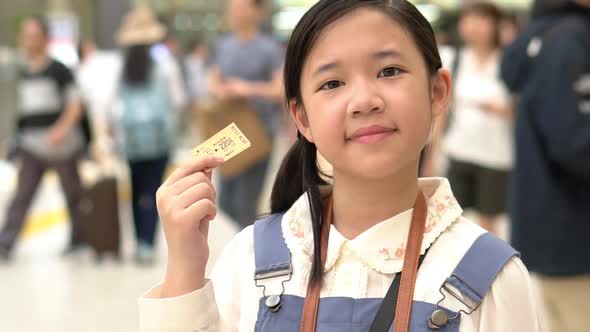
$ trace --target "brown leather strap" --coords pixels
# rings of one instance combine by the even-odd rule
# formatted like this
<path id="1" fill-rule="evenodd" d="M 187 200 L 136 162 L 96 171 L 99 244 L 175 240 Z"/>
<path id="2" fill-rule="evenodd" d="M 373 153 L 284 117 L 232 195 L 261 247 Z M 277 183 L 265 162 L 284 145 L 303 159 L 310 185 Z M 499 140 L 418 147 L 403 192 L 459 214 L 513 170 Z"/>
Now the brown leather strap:
<path id="1" fill-rule="evenodd" d="M 403 271 L 400 282 L 400 286 L 394 321 L 394 330 L 397 332 L 409 332 L 409 327 L 415 282 L 422 243 L 426 219 L 426 201 L 423 193 L 419 191 L 414 207 L 404 258 Z M 319 306 L 321 286 L 321 282 L 309 283 L 307 293 L 304 304 L 300 332 L 316 332 L 317 318 Z M 332 222 L 332 198 L 330 197 L 326 205 L 326 210 L 321 231 L 320 243 L 321 265 L 323 269 L 326 260 L 330 227 Z"/>
<path id="2" fill-rule="evenodd" d="M 319 307 L 320 293 L 322 284 L 321 281 L 316 283 L 309 282 L 303 309 L 302 319 L 300 329 L 301 332 L 315 332 L 316 328 L 317 316 Z M 322 270 L 325 265 L 327 255 L 329 234 L 332 218 L 332 198 L 330 197 L 327 202 L 325 215 L 321 229 L 320 242 L 321 266 Z"/>
<path id="3" fill-rule="evenodd" d="M 399 332 L 408 332 L 409 328 L 415 283 L 416 279 L 418 263 L 422 244 L 426 218 L 426 202 L 423 193 L 419 191 L 414 208 L 413 213 L 412 220 L 406 246 L 404 258 L 403 272 L 401 276 L 399 293 L 397 303 L 394 321 L 394 331 Z"/>

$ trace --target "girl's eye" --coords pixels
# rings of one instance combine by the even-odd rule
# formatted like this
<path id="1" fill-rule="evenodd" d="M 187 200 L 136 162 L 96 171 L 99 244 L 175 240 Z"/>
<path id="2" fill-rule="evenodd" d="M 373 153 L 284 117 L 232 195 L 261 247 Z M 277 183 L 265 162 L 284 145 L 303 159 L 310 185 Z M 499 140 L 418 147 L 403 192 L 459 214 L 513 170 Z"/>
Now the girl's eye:
<path id="1" fill-rule="evenodd" d="M 343 85 L 343 83 L 339 81 L 333 80 L 328 82 L 327 82 L 321 86 L 320 90 L 330 90 L 335 89 Z"/>
<path id="2" fill-rule="evenodd" d="M 402 73 L 402 70 L 398 68 L 394 67 L 389 67 L 382 69 L 378 76 L 381 77 L 389 77 L 396 76 Z"/>

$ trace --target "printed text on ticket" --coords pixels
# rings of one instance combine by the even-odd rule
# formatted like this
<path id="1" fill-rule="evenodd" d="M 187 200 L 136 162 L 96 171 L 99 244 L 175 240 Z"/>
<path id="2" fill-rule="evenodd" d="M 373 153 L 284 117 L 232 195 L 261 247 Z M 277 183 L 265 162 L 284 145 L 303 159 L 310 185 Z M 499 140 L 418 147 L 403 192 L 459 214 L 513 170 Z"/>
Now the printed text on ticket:
<path id="1" fill-rule="evenodd" d="M 223 157 L 225 162 L 229 160 L 250 147 L 251 143 L 234 123 L 232 123 L 213 136 L 203 143 L 193 149 L 192 152 L 193 156 L 198 157 L 205 155 L 214 155 Z"/>

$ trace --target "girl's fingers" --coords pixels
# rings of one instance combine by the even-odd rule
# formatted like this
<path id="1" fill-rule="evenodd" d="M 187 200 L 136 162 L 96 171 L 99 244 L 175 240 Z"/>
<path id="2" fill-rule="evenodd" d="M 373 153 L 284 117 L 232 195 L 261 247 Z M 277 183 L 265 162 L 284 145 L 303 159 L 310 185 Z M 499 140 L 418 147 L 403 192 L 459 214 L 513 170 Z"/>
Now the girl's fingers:
<path id="1" fill-rule="evenodd" d="M 194 203 L 180 213 L 183 220 L 193 220 L 199 222 L 199 229 L 202 230 L 202 223 L 207 222 L 211 220 L 216 216 L 217 212 L 217 208 L 214 202 L 208 199 L 202 199 Z"/>
<path id="2" fill-rule="evenodd" d="M 181 194 L 187 190 L 200 183 L 204 183 L 208 185 L 213 188 L 212 182 L 207 175 L 203 172 L 197 172 L 199 173 L 194 173 L 187 176 L 181 179 L 174 183 L 170 184 L 169 189 L 170 194 L 177 195 Z"/>
<path id="3" fill-rule="evenodd" d="M 181 194 L 175 197 L 175 203 L 177 210 L 182 210 L 187 208 L 194 204 L 194 203 L 204 199 L 207 199 L 213 202 L 217 201 L 216 200 L 216 193 L 210 185 L 206 183 L 200 183 L 189 188 Z"/>
<path id="4" fill-rule="evenodd" d="M 209 170 L 214 168 L 218 166 L 223 162 L 223 158 L 219 157 L 211 156 L 204 156 L 206 157 L 196 159 L 190 162 L 178 169 L 165 181 L 164 185 L 168 186 L 189 175 L 194 173 L 201 172 L 205 170 Z"/>

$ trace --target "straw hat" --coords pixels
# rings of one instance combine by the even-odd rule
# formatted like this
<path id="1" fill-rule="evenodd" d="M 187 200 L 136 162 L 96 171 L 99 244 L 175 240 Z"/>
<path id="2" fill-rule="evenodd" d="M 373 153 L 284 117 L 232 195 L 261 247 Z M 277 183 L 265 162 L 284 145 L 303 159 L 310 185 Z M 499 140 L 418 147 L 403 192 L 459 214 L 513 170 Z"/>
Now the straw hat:
<path id="1" fill-rule="evenodd" d="M 162 40 L 166 33 L 166 29 L 156 18 L 152 10 L 148 7 L 142 7 L 137 7 L 128 14 L 126 16 L 121 27 L 117 33 L 116 39 L 118 44 L 121 46 L 129 46 L 155 43 Z"/>

